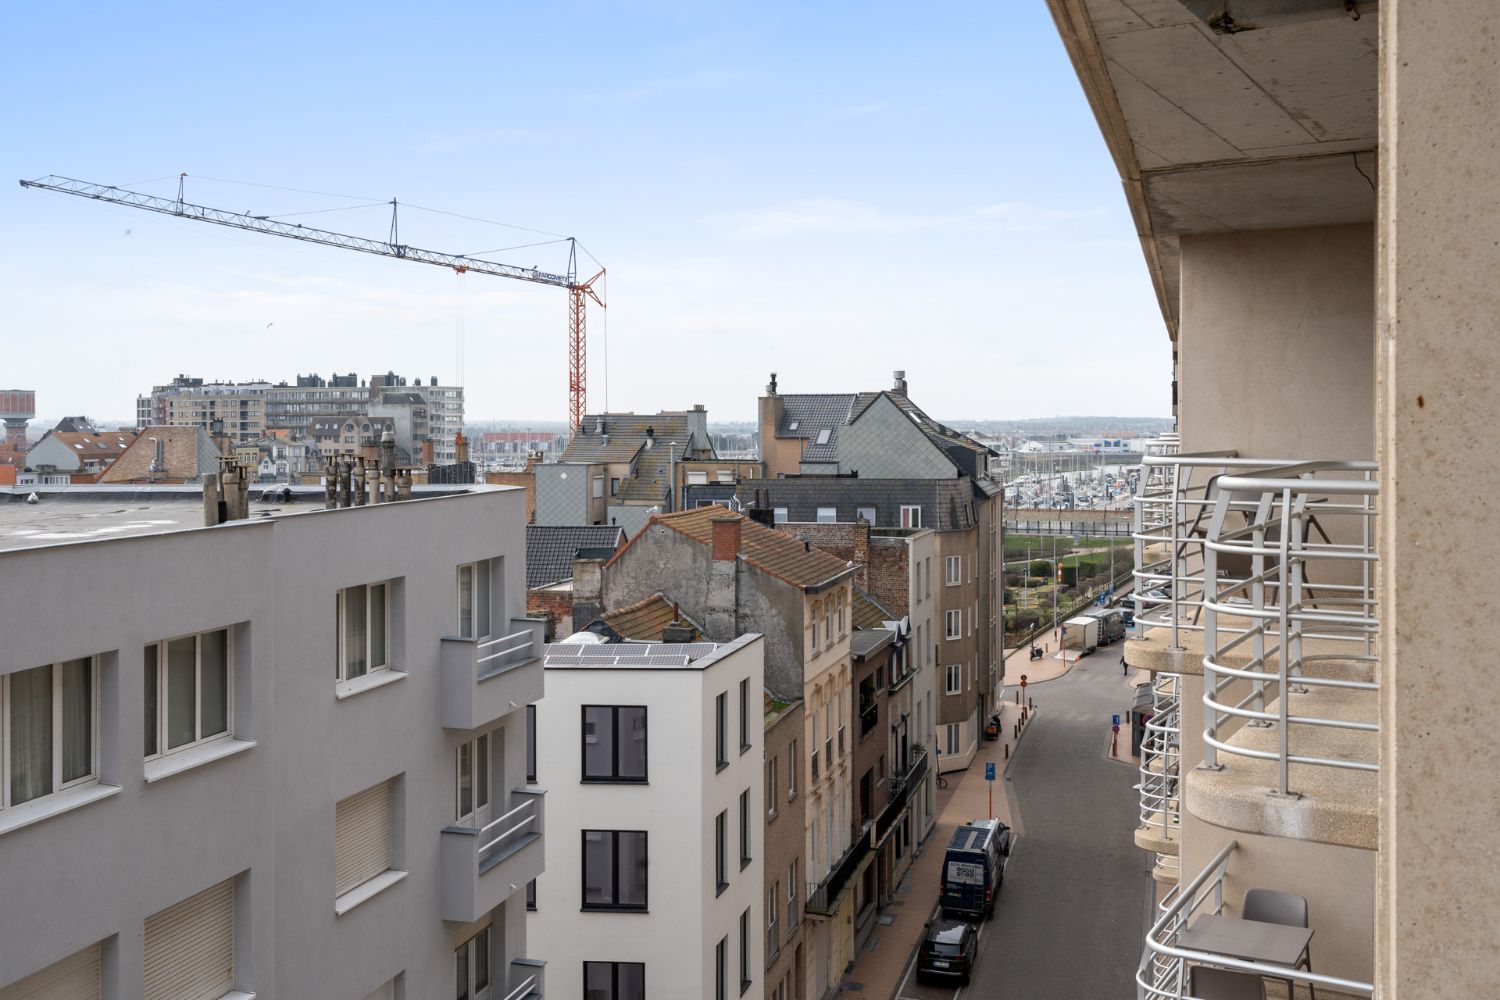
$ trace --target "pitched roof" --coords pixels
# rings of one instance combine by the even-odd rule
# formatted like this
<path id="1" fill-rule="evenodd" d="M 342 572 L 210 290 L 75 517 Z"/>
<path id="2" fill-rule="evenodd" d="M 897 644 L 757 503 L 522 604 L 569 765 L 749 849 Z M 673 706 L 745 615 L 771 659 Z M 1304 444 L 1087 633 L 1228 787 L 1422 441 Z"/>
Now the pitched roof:
<path id="1" fill-rule="evenodd" d="M 677 617 L 701 631 L 701 627 L 686 616 L 674 613 L 673 604 L 659 592 L 634 604 L 602 613 L 602 620 L 624 639 L 657 642 L 662 641 L 663 630 Z"/>
<path id="2" fill-rule="evenodd" d="M 122 454 L 137 435 L 137 430 L 126 430 L 102 432 L 69 432 L 49 431 L 42 440 L 51 439 L 73 450 L 81 460 L 93 458 L 112 460 Z"/>
<path id="3" fill-rule="evenodd" d="M 875 527 L 900 527 L 902 506 L 921 507 L 921 526 L 941 531 L 972 528 L 976 522 L 972 501 L 973 489 L 968 479 L 873 479 L 811 475 L 794 478 L 743 480 L 736 486 L 741 504 L 754 504 L 757 492 L 766 507 L 787 509 L 787 520 L 793 522 L 815 522 L 820 508 L 834 507 L 838 522 L 855 521 L 861 508 L 876 508 Z"/>
<path id="4" fill-rule="evenodd" d="M 837 437 L 839 428 L 853 420 L 851 415 L 859 397 L 855 394 L 793 394 L 782 396 L 782 413 L 775 432 L 775 437 L 807 440 L 802 453 L 802 462 L 837 462 Z"/>
<path id="5" fill-rule="evenodd" d="M 713 505 L 673 513 L 653 515 L 647 525 L 659 524 L 705 545 L 712 544 L 712 519 L 719 517 L 732 517 L 739 520 L 741 534 L 739 554 L 746 564 L 794 586 L 806 588 L 827 582 L 853 569 L 845 561 L 782 532 L 776 531 L 722 506 Z M 648 532 L 642 530 L 626 545 L 627 550 Z M 614 556 L 619 559 L 624 550 Z"/>
<path id="6" fill-rule="evenodd" d="M 147 482 L 190 482 L 218 469 L 218 451 L 210 435 L 200 427 L 186 426 L 151 426 L 143 429 L 100 477 L 100 483 Z M 154 458 L 155 443 L 152 438 L 160 439 L 163 447 L 163 468 L 153 473 L 150 468 Z"/>
<path id="7" fill-rule="evenodd" d="M 527 589 L 547 586 L 573 577 L 573 560 L 580 549 L 617 549 L 625 537 L 625 531 L 618 526 L 604 525 L 546 525 L 528 524 L 526 538 Z"/>
<path id="8" fill-rule="evenodd" d="M 881 629 L 885 621 L 895 621 L 897 617 L 859 586 L 855 584 L 851 604 L 851 618 L 855 629 Z"/>
<path id="9" fill-rule="evenodd" d="M 608 413 L 585 416 L 579 431 L 573 435 L 559 460 L 563 462 L 627 462 L 632 460 L 645 444 L 648 428 L 654 433 L 656 444 L 665 454 L 667 442 L 677 444 L 676 454 L 680 458 L 693 435 L 687 413 L 662 412 L 656 414 Z M 601 420 L 604 428 L 604 434 L 595 433 Z"/>

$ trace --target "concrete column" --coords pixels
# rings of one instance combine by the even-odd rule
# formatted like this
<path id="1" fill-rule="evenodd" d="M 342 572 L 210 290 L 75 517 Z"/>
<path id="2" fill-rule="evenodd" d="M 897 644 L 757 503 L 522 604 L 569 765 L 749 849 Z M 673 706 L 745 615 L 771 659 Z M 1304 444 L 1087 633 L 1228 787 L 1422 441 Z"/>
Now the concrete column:
<path id="1" fill-rule="evenodd" d="M 1385 998 L 1493 996 L 1500 973 L 1495 927 L 1500 926 L 1500 866 L 1495 862 L 1496 820 L 1500 812 L 1500 699 L 1489 632 L 1492 582 L 1488 570 L 1500 557 L 1500 539 L 1487 516 L 1500 489 L 1500 464 L 1490 447 L 1500 415 L 1500 339 L 1494 331 L 1500 312 L 1500 139 L 1493 118 L 1500 101 L 1500 36 L 1492 0 L 1384 0 L 1380 5 L 1382 48 L 1380 207 L 1378 230 L 1378 441 L 1381 464 L 1382 792 L 1376 914 L 1378 995 Z"/>

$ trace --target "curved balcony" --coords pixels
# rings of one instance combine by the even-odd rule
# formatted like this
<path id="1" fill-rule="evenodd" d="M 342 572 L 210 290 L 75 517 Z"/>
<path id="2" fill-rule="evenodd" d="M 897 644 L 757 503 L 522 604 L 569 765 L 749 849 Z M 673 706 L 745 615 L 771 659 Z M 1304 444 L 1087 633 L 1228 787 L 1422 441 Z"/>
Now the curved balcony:
<path id="1" fill-rule="evenodd" d="M 1141 744 L 1139 796 L 1139 827 L 1135 834 L 1136 845 L 1155 854 L 1153 877 L 1159 882 L 1176 884 L 1180 875 L 1179 857 L 1181 841 L 1180 785 L 1180 734 L 1179 675 L 1158 672 L 1152 681 L 1153 713 L 1145 725 L 1145 734 Z"/>

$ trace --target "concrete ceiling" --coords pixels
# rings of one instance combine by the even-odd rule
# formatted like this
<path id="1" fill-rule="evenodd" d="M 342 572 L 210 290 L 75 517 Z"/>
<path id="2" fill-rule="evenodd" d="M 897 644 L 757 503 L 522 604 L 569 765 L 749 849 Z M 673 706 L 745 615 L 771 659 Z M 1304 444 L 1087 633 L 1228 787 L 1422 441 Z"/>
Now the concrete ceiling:
<path id="1" fill-rule="evenodd" d="M 1120 170 L 1170 329 L 1175 333 L 1177 314 L 1177 239 L 1185 234 L 1373 221 L 1377 106 L 1378 15 L 1375 3 L 1361 0 L 1350 15 L 1343 0 L 1049 0 L 1061 33 Z"/>

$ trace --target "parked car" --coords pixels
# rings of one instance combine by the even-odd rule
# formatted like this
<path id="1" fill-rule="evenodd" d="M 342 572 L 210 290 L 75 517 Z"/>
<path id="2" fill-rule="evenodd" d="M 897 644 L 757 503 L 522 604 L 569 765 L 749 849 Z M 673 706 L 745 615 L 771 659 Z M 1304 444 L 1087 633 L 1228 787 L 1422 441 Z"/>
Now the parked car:
<path id="1" fill-rule="evenodd" d="M 1011 831 L 1004 823 L 994 819 L 976 819 L 958 827 L 953 834 L 945 856 L 941 877 L 940 902 L 945 917 L 963 917 L 980 921 L 993 912 L 1003 881 L 1004 867 L 1010 851 Z"/>
<path id="2" fill-rule="evenodd" d="M 927 923 L 915 971 L 918 981 L 956 978 L 961 984 L 968 985 L 977 950 L 977 931 L 974 925 L 960 920 L 940 919 Z"/>

